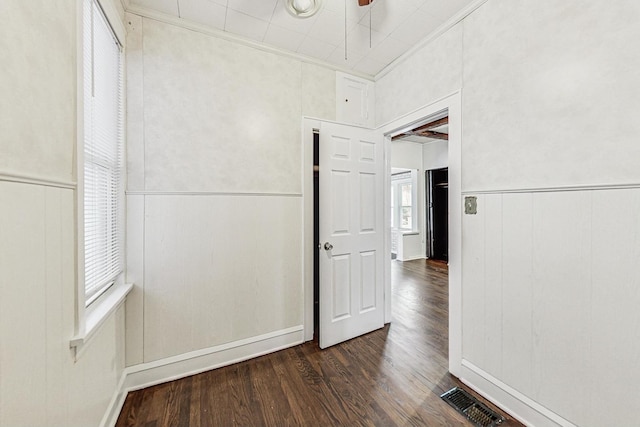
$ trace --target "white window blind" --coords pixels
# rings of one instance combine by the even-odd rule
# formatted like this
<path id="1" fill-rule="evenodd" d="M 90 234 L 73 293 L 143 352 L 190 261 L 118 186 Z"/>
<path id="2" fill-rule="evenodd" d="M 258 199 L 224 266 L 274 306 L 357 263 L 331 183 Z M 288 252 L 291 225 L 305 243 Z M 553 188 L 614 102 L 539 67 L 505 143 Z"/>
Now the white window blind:
<path id="1" fill-rule="evenodd" d="M 96 0 L 84 0 L 83 26 L 84 53 L 84 204 L 84 250 L 85 290 L 86 306 L 93 301 L 112 284 L 123 269 L 122 231 L 123 213 L 123 158 L 122 55 L 120 47 L 109 24 Z"/>

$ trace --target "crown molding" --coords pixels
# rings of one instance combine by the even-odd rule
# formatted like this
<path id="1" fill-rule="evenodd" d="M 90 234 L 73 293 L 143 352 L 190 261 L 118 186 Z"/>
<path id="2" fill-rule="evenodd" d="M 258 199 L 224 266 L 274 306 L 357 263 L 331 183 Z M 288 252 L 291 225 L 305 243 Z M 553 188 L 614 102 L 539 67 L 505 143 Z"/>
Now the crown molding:
<path id="1" fill-rule="evenodd" d="M 463 20 L 481 6 L 489 0 L 475 0 L 443 24 L 396 59 L 374 76 L 374 81 L 377 81 L 399 66 L 412 56 L 417 52 L 445 33 Z"/>

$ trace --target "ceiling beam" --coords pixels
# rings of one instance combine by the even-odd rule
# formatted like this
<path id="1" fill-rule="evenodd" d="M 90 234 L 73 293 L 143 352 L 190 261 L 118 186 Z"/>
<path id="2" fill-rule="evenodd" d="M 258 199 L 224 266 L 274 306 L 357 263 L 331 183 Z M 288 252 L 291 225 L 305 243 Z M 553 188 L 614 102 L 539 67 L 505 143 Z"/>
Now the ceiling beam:
<path id="1" fill-rule="evenodd" d="M 443 140 L 447 140 L 448 142 L 449 136 L 449 135 L 445 133 L 430 131 L 423 131 L 419 132 L 415 132 L 414 134 L 417 135 L 424 137 Z"/>
<path id="2" fill-rule="evenodd" d="M 392 137 L 392 141 L 408 136 L 412 135 L 431 138 L 436 139 L 444 140 L 448 140 L 448 134 L 440 132 L 436 132 L 431 130 L 440 126 L 447 125 L 448 123 L 448 116 L 441 119 L 428 123 L 406 132 L 397 135 Z"/>
<path id="3" fill-rule="evenodd" d="M 448 134 L 443 133 L 439 132 L 429 131 L 407 131 L 407 132 L 392 137 L 392 141 L 398 140 L 408 136 L 416 136 L 429 138 L 433 139 L 446 140 L 448 141 L 449 137 Z"/>
<path id="4" fill-rule="evenodd" d="M 426 124 L 412 130 L 414 132 L 419 132 L 432 129 L 440 126 L 448 124 L 448 116 L 443 118 Z"/>

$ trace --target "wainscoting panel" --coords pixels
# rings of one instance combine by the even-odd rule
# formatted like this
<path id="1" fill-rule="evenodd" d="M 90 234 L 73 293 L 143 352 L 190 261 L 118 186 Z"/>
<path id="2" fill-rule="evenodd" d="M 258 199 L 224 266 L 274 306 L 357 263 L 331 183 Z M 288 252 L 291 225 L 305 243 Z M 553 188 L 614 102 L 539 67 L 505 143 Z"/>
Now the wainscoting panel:
<path id="1" fill-rule="evenodd" d="M 640 327 L 637 309 L 640 304 L 640 278 L 636 272 L 640 255 L 640 188 L 578 190 L 558 188 L 546 191 L 478 194 L 478 214 L 463 216 L 464 261 L 463 302 L 463 350 L 464 380 L 488 391 L 488 380 L 499 394 L 507 393 L 544 415 L 547 422 L 563 425 L 597 426 L 602 425 L 632 425 L 634 417 L 624 408 L 639 407 L 640 399 L 632 389 L 640 380 L 640 372 L 628 368 L 640 362 L 640 345 L 635 338 Z"/>
<path id="2" fill-rule="evenodd" d="M 486 256 L 485 267 L 485 292 L 484 299 L 485 327 L 484 348 L 485 360 L 484 366 L 485 370 L 495 376 L 500 377 L 502 372 L 502 314 L 500 305 L 503 300 L 503 279 L 502 275 L 503 259 L 502 205 L 503 201 L 503 196 L 499 194 L 488 195 L 484 198 L 485 224 L 485 252 Z"/>
<path id="3" fill-rule="evenodd" d="M 1 182 L 0 187 L 0 241 L 13 243 L 0 246 L 0 296 L 0 329 L 2 340 L 0 347 L 0 369 L 2 376 L 0 383 L 0 424 L 7 425 L 20 421 L 26 424 L 45 425 L 46 411 L 31 411 L 34 404 L 44 405 L 47 401 L 47 387 L 36 387 L 35 384 L 46 384 L 47 368 L 47 334 L 46 320 L 47 273 L 46 242 L 45 235 L 47 222 L 45 196 L 48 189 L 44 187 Z M 41 363 L 34 363 L 32 358 L 24 355 L 33 355 Z M 60 232 L 60 223 L 53 225 Z"/>
<path id="4" fill-rule="evenodd" d="M 532 395 L 532 365 L 533 337 L 532 332 L 533 276 L 531 257 L 533 252 L 533 242 L 532 227 L 533 221 L 532 204 L 533 198 L 531 194 L 515 194 L 503 198 L 502 227 L 503 234 L 510 237 L 503 239 L 502 277 L 503 283 L 501 308 L 502 314 L 502 377 L 505 383 L 509 384 L 515 389 L 527 395 Z"/>
<path id="5" fill-rule="evenodd" d="M 144 362 L 143 351 L 144 336 L 143 331 L 144 297 L 144 218 L 145 212 L 144 195 L 126 195 L 127 211 L 126 255 L 127 259 L 126 282 L 133 283 L 133 288 L 127 296 L 125 304 L 126 308 L 126 366 L 130 366 Z"/>
<path id="6" fill-rule="evenodd" d="M 587 420 L 583 405 L 588 392 L 588 387 L 573 387 L 571 393 L 567 393 L 567 384 L 583 384 L 588 375 L 586 368 L 588 355 L 588 321 L 591 304 L 590 258 L 591 250 L 591 191 L 579 192 L 558 192 L 538 193 L 533 196 L 533 269 L 535 277 L 532 324 L 534 340 L 533 347 L 533 394 L 536 401 L 545 406 L 554 408 L 555 412 L 579 425 L 585 425 Z"/>
<path id="7" fill-rule="evenodd" d="M 640 407 L 640 398 L 637 391 L 640 380 L 640 317 L 637 312 L 640 305 L 640 277 L 638 273 L 640 256 L 640 189 L 621 189 L 617 190 L 593 192 L 592 207 L 591 302 L 587 327 L 589 336 L 587 341 L 588 347 L 587 369 L 593 384 L 587 405 L 592 409 L 589 419 L 590 425 L 630 425 L 637 422 L 628 409 Z M 595 409 L 604 407 L 602 402 L 606 402 L 606 412 Z"/>
<path id="8" fill-rule="evenodd" d="M 75 253 L 76 235 L 74 222 L 75 190 L 58 187 L 58 182 L 37 184 L 0 181 L 0 349 L 0 426 L 44 426 L 49 425 L 80 426 L 99 425 L 109 404 L 124 366 L 124 311 L 122 307 L 109 317 L 95 334 L 78 360 L 74 360 L 69 341 L 74 334 L 75 292 Z"/>
<path id="9" fill-rule="evenodd" d="M 148 362 L 288 328 L 302 323 L 302 251 L 300 239 L 302 201 L 301 197 L 222 195 L 145 195 L 144 314 L 144 361 Z"/>
<path id="10" fill-rule="evenodd" d="M 462 222 L 462 257 L 463 261 L 462 276 L 463 289 L 462 300 L 463 314 L 462 318 L 463 326 L 463 358 L 468 360 L 479 366 L 485 366 L 485 350 L 484 341 L 486 336 L 485 323 L 486 316 L 485 311 L 485 226 L 484 194 L 477 199 L 478 208 L 477 215 L 463 215 Z"/>

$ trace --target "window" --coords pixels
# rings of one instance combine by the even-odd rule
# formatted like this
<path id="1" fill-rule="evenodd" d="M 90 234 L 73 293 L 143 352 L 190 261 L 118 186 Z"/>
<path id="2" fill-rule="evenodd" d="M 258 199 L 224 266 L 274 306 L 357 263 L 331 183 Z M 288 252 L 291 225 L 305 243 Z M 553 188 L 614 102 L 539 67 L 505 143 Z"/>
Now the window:
<path id="1" fill-rule="evenodd" d="M 84 283 L 85 305 L 89 305 L 114 283 L 123 270 L 123 209 L 124 205 L 123 168 L 123 71 L 121 47 L 97 0 L 83 0 L 83 123 L 84 141 L 82 175 L 84 230 Z"/>
<path id="2" fill-rule="evenodd" d="M 416 206 L 415 202 L 416 188 L 416 183 L 417 171 L 405 171 L 392 174 L 391 199 L 391 227 L 402 230 L 413 230 L 417 228 L 416 217 Z"/>
<path id="3" fill-rule="evenodd" d="M 400 221 L 399 228 L 404 229 L 412 229 L 413 225 L 412 216 L 412 182 L 404 183 L 399 185 L 400 195 Z"/>

